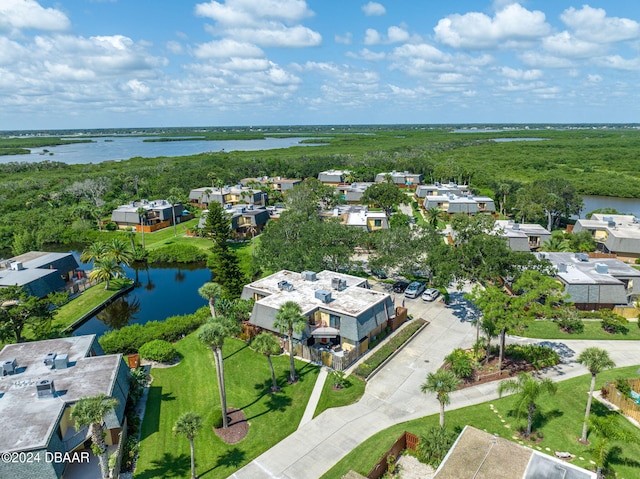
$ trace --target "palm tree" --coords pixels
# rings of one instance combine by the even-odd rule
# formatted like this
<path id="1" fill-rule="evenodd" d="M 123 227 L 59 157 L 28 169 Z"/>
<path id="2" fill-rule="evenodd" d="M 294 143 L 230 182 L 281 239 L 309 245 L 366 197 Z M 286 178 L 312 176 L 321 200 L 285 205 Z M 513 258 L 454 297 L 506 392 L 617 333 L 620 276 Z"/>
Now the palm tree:
<path id="1" fill-rule="evenodd" d="M 122 266 L 110 257 L 103 257 L 98 259 L 94 262 L 94 266 L 89 275 L 90 280 L 105 281 L 105 290 L 109 290 L 110 281 L 114 278 L 120 277 L 124 272 Z"/>
<path id="2" fill-rule="evenodd" d="M 174 435 L 183 435 L 190 441 L 191 465 L 191 479 L 196 479 L 195 466 L 194 443 L 194 439 L 202 427 L 202 418 L 197 414 L 193 412 L 188 412 L 181 415 L 177 420 L 173 428 Z"/>
<path id="3" fill-rule="evenodd" d="M 70 417 L 75 423 L 78 429 L 88 427 L 93 445 L 92 449 L 98 457 L 100 465 L 102 479 L 106 479 L 109 477 L 107 449 L 104 438 L 105 434 L 103 428 L 104 416 L 118 405 L 118 400 L 108 397 L 101 393 L 97 395 L 80 399 L 72 407 L 70 413 Z"/>
<path id="4" fill-rule="evenodd" d="M 445 419 L 445 406 L 450 404 L 450 393 L 456 390 L 462 381 L 450 370 L 440 369 L 435 373 L 430 373 L 427 375 L 426 380 L 421 386 L 421 391 L 424 393 L 430 392 L 435 393 L 440 406 L 440 427 L 444 429 Z"/>
<path id="5" fill-rule="evenodd" d="M 274 335 L 267 332 L 263 332 L 257 336 L 252 340 L 251 344 L 255 351 L 266 356 L 271 373 L 272 381 L 272 391 L 276 392 L 280 390 L 279 386 L 278 386 L 275 373 L 271 358 L 271 355 L 280 353 L 281 349 L 279 341 Z"/>
<path id="6" fill-rule="evenodd" d="M 224 318 L 218 316 L 218 319 L 205 324 L 198 334 L 198 338 L 204 343 L 210 346 L 213 352 L 215 361 L 217 378 L 222 414 L 223 424 L 223 428 L 227 429 L 228 423 L 226 401 L 226 393 L 224 377 L 224 368 L 222 350 L 223 345 L 226 338 L 229 334 L 228 328 L 226 327 Z"/>
<path id="7" fill-rule="evenodd" d="M 443 218 L 443 211 L 436 207 L 432 207 L 425 210 L 425 214 L 426 220 L 429 225 L 437 230 L 439 221 Z"/>
<path id="8" fill-rule="evenodd" d="M 593 392 L 595 387 L 596 377 L 603 370 L 615 367 L 615 363 L 610 358 L 607 351 L 597 347 L 589 347 L 583 351 L 577 358 L 578 362 L 585 366 L 591 374 L 591 381 L 582 433 L 580 440 L 583 443 L 587 443 L 587 433 L 592 400 Z"/>
<path id="9" fill-rule="evenodd" d="M 547 252 L 570 252 L 571 250 L 570 242 L 566 239 L 560 236 L 555 235 L 543 242 L 540 249 Z"/>
<path id="10" fill-rule="evenodd" d="M 141 229 L 142 237 L 142 246 L 143 250 L 145 248 L 144 229 L 144 221 L 146 217 L 147 213 L 147 211 L 144 207 L 140 206 L 136 211 L 139 216 L 140 220 Z"/>
<path id="11" fill-rule="evenodd" d="M 131 249 L 132 253 L 135 253 L 136 249 L 135 240 L 136 233 L 135 235 L 135 229 L 132 228 L 134 227 L 130 227 L 125 231 L 126 236 L 129 240 L 131 245 Z"/>
<path id="12" fill-rule="evenodd" d="M 307 327 L 307 318 L 302 313 L 301 307 L 295 301 L 286 301 L 279 309 L 276 314 L 273 326 L 279 329 L 282 334 L 286 332 L 289 341 L 290 371 L 289 382 L 294 383 L 297 379 L 294 362 L 293 341 L 293 337 L 294 333 L 300 333 Z"/>
<path id="13" fill-rule="evenodd" d="M 84 263 L 90 263 L 91 261 L 95 261 L 103 257 L 106 253 L 108 249 L 106 244 L 102 242 L 95 242 L 82 252 L 80 257 L 80 261 Z"/>
<path id="14" fill-rule="evenodd" d="M 535 402 L 539 397 L 545 393 L 553 395 L 557 390 L 557 385 L 548 378 L 539 380 L 529 373 L 520 373 L 516 380 L 505 380 L 500 383 L 498 389 L 500 398 L 504 392 L 512 392 L 518 395 L 516 406 L 517 414 L 521 414 L 526 408 L 527 412 L 527 427 L 525 433 L 527 439 L 530 435 L 532 430 L 533 416 L 537 406 Z"/>
<path id="15" fill-rule="evenodd" d="M 212 317 L 215 321 L 216 315 L 216 311 L 215 307 L 217 299 L 221 297 L 224 291 L 223 287 L 217 283 L 211 282 L 207 282 L 197 290 L 201 297 L 202 297 L 208 301 Z"/>
<path id="16" fill-rule="evenodd" d="M 175 206 L 178 203 L 179 199 L 174 195 L 170 195 L 167 199 L 167 201 L 171 204 L 172 210 L 173 227 L 174 231 L 174 237 L 177 237 L 176 225 Z"/>
<path id="17" fill-rule="evenodd" d="M 133 251 L 130 250 L 128 244 L 123 239 L 119 238 L 113 238 L 110 242 L 106 244 L 106 250 L 105 254 L 111 256 L 117 263 L 122 264 L 129 266 L 133 259 Z"/>

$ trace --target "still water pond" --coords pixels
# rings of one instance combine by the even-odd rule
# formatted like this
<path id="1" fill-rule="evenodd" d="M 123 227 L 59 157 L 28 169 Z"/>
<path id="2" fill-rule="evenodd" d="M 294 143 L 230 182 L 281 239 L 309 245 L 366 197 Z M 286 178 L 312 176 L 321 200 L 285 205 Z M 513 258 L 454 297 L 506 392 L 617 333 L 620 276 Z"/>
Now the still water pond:
<path id="1" fill-rule="evenodd" d="M 159 142 L 144 142 L 148 137 L 137 137 L 116 136 L 112 137 L 82 138 L 93 140 L 93 143 L 73 143 L 66 145 L 44 147 L 31 149 L 31 154 L 0 156 L 0 163 L 17 162 L 38 162 L 47 160 L 75 164 L 99 163 L 104 161 L 123 160 L 138 157 L 150 158 L 163 157 L 188 156 L 208 152 L 231 151 L 251 151 L 287 148 L 294 146 L 311 146 L 311 143 L 300 143 L 304 138 L 269 138 L 253 140 L 227 140 L 215 141 L 199 140 Z"/>
<path id="2" fill-rule="evenodd" d="M 73 335 L 94 334 L 99 336 L 112 329 L 117 329 L 130 324 L 142 324 L 154 320 L 163 320 L 171 316 L 192 313 L 202 306 L 207 304 L 198 293 L 198 288 L 212 279 L 210 270 L 203 266 L 181 265 L 149 266 L 136 264 L 136 268 L 125 267 L 127 277 L 135 281 L 135 286 L 133 290 L 115 301 L 74 331 Z M 90 265 L 81 263 L 81 269 L 91 269 Z M 77 260 L 79 256 L 74 251 Z"/>

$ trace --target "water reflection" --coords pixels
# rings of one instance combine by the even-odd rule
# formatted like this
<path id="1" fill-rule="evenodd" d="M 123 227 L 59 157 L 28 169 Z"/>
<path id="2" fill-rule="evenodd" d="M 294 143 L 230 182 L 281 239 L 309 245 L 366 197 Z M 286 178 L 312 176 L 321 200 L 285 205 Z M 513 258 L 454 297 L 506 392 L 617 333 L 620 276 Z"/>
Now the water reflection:
<path id="1" fill-rule="evenodd" d="M 139 299 L 134 296 L 131 298 L 125 297 L 121 297 L 117 299 L 97 314 L 96 318 L 104 324 L 109 329 L 118 329 L 136 321 L 139 312 L 141 307 Z"/>

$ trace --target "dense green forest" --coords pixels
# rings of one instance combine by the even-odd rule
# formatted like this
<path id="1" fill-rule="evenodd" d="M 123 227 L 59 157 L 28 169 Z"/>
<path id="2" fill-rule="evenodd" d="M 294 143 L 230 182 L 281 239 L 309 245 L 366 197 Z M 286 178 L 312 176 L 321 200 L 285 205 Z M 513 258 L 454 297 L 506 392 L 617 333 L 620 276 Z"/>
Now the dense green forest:
<path id="1" fill-rule="evenodd" d="M 66 243 L 91 239 L 99 218 L 107 218 L 114 207 L 141 198 L 153 199 L 166 196 L 171 188 L 179 188 L 185 200 L 190 189 L 211 184 L 214 179 L 225 184 L 232 184 L 245 177 L 261 176 L 312 177 L 329 168 L 347 168 L 353 171 L 356 180 L 371 181 L 379 171 L 406 170 L 425 174 L 425 181 L 447 181 L 468 182 L 475 189 L 498 196 L 538 179 L 562 178 L 568 180 L 579 193 L 640 198 L 640 130 L 633 128 L 540 129 L 457 133 L 451 128 L 439 127 L 362 126 L 358 127 L 301 127 L 221 130 L 175 129 L 153 133 L 160 140 L 166 136 L 215 139 L 261 138 L 267 136 L 313 136 L 321 145 L 262 151 L 205 153 L 186 157 L 134 158 L 126 161 L 71 165 L 53 161 L 0 163 L 0 250 L 17 252 L 41 247 L 49 243 Z M 59 144 L 61 136 L 39 137 L 0 138 L 0 149 L 39 147 Z M 539 141 L 492 141 L 497 138 L 543 138 Z M 153 132 L 140 130 L 135 133 L 149 136 Z"/>

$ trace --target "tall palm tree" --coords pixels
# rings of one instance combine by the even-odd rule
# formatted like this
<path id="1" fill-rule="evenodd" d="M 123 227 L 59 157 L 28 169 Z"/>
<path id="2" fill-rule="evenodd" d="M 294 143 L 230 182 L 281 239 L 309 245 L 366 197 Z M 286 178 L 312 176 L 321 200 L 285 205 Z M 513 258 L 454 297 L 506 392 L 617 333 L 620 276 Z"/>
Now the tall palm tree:
<path id="1" fill-rule="evenodd" d="M 105 281 L 105 290 L 109 290 L 110 281 L 114 278 L 121 277 L 124 273 L 122 266 L 110 257 L 103 257 L 94 261 L 94 266 L 89 275 L 90 280 Z"/>
<path id="2" fill-rule="evenodd" d="M 274 369 L 270 355 L 279 354 L 281 350 L 280 344 L 277 338 L 272 333 L 264 332 L 252 339 L 251 344 L 255 351 L 266 356 L 271 373 L 272 381 L 272 386 L 271 390 L 274 392 L 281 390 L 278 386 Z"/>
<path id="3" fill-rule="evenodd" d="M 279 309 L 276 314 L 273 326 L 279 329 L 281 333 L 286 333 L 289 341 L 290 369 L 289 381 L 293 384 L 297 379 L 295 368 L 293 346 L 293 337 L 294 333 L 301 333 L 307 326 L 307 318 L 302 313 L 301 307 L 295 301 L 286 301 Z"/>
<path id="4" fill-rule="evenodd" d="M 439 221 L 443 218 L 444 214 L 438 207 L 432 207 L 425 210 L 425 214 L 426 220 L 429 225 L 437 230 Z"/>
<path id="5" fill-rule="evenodd" d="M 90 263 L 91 261 L 95 261 L 103 257 L 107 253 L 108 249 L 106 244 L 102 242 L 94 242 L 86 249 L 82 252 L 80 257 L 80 261 L 84 263 Z"/>
<path id="6" fill-rule="evenodd" d="M 450 370 L 440 369 L 435 373 L 430 373 L 427 375 L 426 380 L 421 386 L 421 391 L 424 393 L 430 392 L 435 393 L 440 406 L 440 427 L 444 429 L 445 419 L 445 406 L 450 404 L 450 393 L 456 390 L 462 381 Z"/>
<path id="7" fill-rule="evenodd" d="M 593 393 L 595 387 L 596 377 L 603 370 L 615 367 L 615 363 L 611 360 L 607 351 L 597 347 L 589 347 L 583 351 L 577 358 L 578 362 L 585 366 L 591 374 L 591 380 L 585 415 L 582 432 L 580 440 L 583 444 L 587 442 L 587 433 Z"/>
<path id="8" fill-rule="evenodd" d="M 143 250 L 145 248 L 144 225 L 144 221 L 146 217 L 147 213 L 147 211 L 144 207 L 140 206 L 136 211 L 140 219 L 141 230 L 142 236 L 142 246 Z"/>
<path id="9" fill-rule="evenodd" d="M 104 432 L 103 428 L 104 416 L 118 405 L 118 400 L 108 397 L 101 393 L 97 395 L 80 399 L 72 407 L 70 413 L 70 418 L 74 421 L 78 429 L 88 427 L 93 445 L 92 449 L 98 457 L 100 465 L 102 479 L 106 479 L 109 477 L 107 447 L 104 438 Z"/>
<path id="10" fill-rule="evenodd" d="M 191 465 L 191 479 L 196 479 L 194 447 L 194 439 L 202 428 L 202 418 L 197 414 L 193 412 L 188 412 L 181 415 L 177 420 L 173 428 L 174 435 L 183 435 L 190 441 Z"/>
<path id="11" fill-rule="evenodd" d="M 553 395 L 557 392 L 557 385 L 548 378 L 545 378 L 540 380 L 536 378 L 529 373 L 520 373 L 516 379 L 502 381 L 498 387 L 498 392 L 500 397 L 506 392 L 516 393 L 518 396 L 516 404 L 516 411 L 519 416 L 526 408 L 527 414 L 527 427 L 525 433 L 527 439 L 530 435 L 532 430 L 533 416 L 537 406 L 535 403 L 540 396 L 546 393 Z"/>
<path id="12" fill-rule="evenodd" d="M 221 407 L 223 423 L 223 428 L 227 429 L 228 423 L 226 401 L 226 393 L 224 377 L 224 368 L 222 350 L 225 340 L 229 333 L 228 329 L 225 325 L 224 318 L 218 316 L 218 319 L 205 324 L 198 334 L 198 338 L 212 349 L 214 356 Z"/>
<path id="13" fill-rule="evenodd" d="M 179 200 L 176 195 L 172 195 L 168 196 L 167 201 L 171 204 L 172 210 L 173 227 L 174 231 L 174 237 L 177 237 L 175 209 L 176 204 L 180 201 Z"/>
<path id="14" fill-rule="evenodd" d="M 560 236 L 552 236 L 552 237 L 543 242 L 540 249 L 547 252 L 571 252 L 570 241 Z"/>
<path id="15" fill-rule="evenodd" d="M 112 257 L 117 263 L 122 264 L 129 266 L 133 259 L 133 251 L 129 247 L 126 241 L 120 238 L 113 238 L 110 242 L 106 244 L 106 254 Z"/>
<path id="16" fill-rule="evenodd" d="M 208 301 L 212 317 L 215 321 L 216 315 L 216 301 L 221 297 L 224 292 L 223 288 L 220 284 L 212 282 L 207 282 L 197 290 L 201 297 L 202 297 Z"/>

